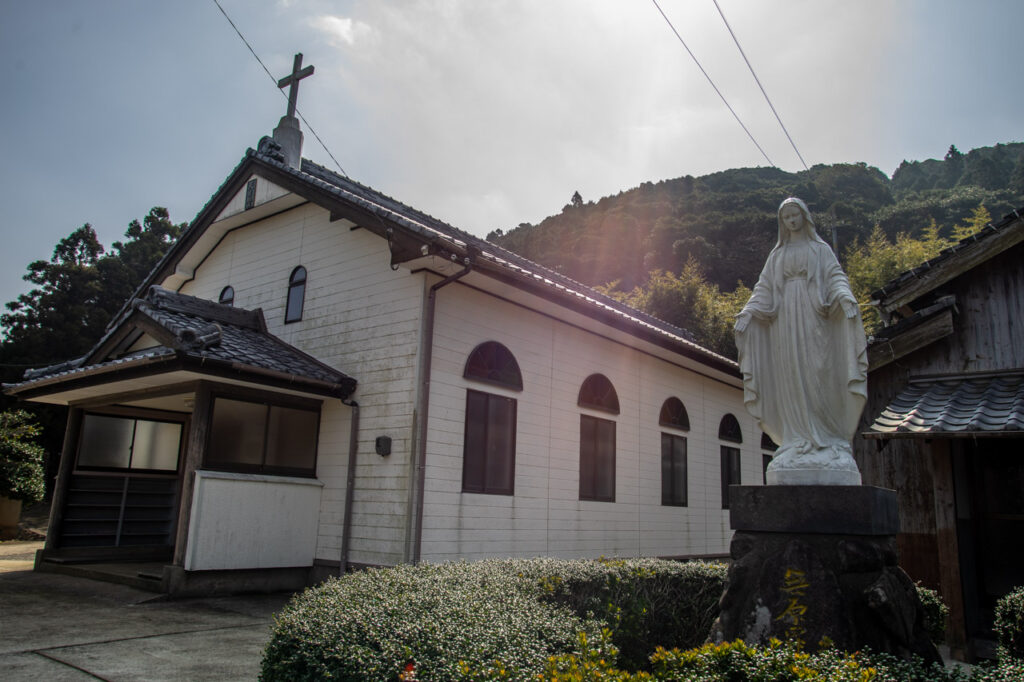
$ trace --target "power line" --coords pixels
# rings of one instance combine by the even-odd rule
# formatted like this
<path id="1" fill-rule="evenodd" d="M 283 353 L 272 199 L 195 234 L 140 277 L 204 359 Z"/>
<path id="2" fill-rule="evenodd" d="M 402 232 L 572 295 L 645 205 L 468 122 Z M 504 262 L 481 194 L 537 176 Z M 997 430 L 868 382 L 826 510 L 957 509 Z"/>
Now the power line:
<path id="1" fill-rule="evenodd" d="M 764 157 L 770 166 L 775 167 L 775 165 L 744 124 L 706 71 L 675 28 L 656 0 L 651 0 L 679 41 L 688 53 L 718 95 L 747 135 Z"/>
<path id="2" fill-rule="evenodd" d="M 781 119 L 754 70 L 724 14 L 717 0 L 712 0 L 717 9 L 754 79 L 760 89 L 777 120 L 798 157 L 806 170 L 810 170 L 809 169 L 788 131 L 784 125 Z"/>
<path id="3" fill-rule="evenodd" d="M 272 74 L 219 2 L 219 0 L 212 0 L 253 56 L 263 69 L 274 84 L 275 87 L 287 101 L 288 95 L 284 91 L 277 87 L 278 80 Z M 300 111 L 296 108 L 296 113 L 341 172 L 344 177 L 349 177 L 347 173 L 340 164 L 313 128 L 304 117 Z"/>

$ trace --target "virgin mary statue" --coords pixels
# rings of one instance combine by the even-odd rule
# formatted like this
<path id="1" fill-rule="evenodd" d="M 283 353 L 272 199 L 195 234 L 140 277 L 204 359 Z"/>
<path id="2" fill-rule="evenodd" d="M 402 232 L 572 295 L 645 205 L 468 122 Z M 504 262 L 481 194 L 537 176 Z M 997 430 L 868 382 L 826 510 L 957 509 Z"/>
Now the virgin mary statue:
<path id="1" fill-rule="evenodd" d="M 769 485 L 860 485 L 861 479 L 850 444 L 866 399 L 866 341 L 858 306 L 847 279 L 830 247 L 817 235 L 809 210 L 802 200 L 790 197 L 781 203 L 778 214 L 778 241 L 768 257 L 749 301 L 736 318 L 735 334 L 744 386 L 744 402 L 765 433 L 780 446 L 766 472 Z"/>

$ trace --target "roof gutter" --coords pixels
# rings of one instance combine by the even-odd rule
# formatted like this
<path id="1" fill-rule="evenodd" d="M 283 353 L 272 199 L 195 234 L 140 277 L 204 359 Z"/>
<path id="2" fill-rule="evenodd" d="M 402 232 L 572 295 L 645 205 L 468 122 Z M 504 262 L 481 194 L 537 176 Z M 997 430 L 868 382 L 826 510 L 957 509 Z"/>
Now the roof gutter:
<path id="1" fill-rule="evenodd" d="M 463 260 L 464 266 L 462 270 L 436 283 L 430 288 L 425 305 L 423 334 L 421 338 L 420 359 L 420 381 L 418 401 L 418 427 L 415 466 L 415 504 L 411 563 L 416 564 L 420 563 L 421 553 L 424 500 L 429 403 L 430 375 L 431 375 L 436 298 L 438 290 L 462 278 L 471 271 L 475 254 L 471 248 Z"/>

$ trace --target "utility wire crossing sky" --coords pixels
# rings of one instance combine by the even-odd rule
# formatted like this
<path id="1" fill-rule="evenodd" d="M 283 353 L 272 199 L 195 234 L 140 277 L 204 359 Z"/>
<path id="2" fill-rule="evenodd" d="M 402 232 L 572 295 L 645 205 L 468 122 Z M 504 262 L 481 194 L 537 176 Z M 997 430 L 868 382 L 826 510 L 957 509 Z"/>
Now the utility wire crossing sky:
<path id="1" fill-rule="evenodd" d="M 43 3 L 0 3 L 0 70 L 10 100 L 0 111 L 7 146 L 1 164 L 4 248 L 0 298 L 10 300 L 29 288 L 21 279 L 31 261 L 50 258 L 56 242 L 89 221 L 107 247 L 154 205 L 167 206 L 174 221 L 191 221 L 249 147 L 273 130 L 286 108 L 275 81 L 287 75 L 297 52 L 317 68 L 302 84 L 299 108 L 306 137 L 304 155 L 476 235 L 559 213 L 576 190 L 589 202 L 645 182 L 771 163 L 791 172 L 818 163 L 865 162 L 890 175 L 903 159 L 941 158 L 952 143 L 962 150 L 1021 139 L 1024 76 L 1013 56 L 1024 5 L 1015 1 L 896 0 L 882 4 L 831 0 L 659 0 L 655 3 L 582 0 L 495 2 L 464 0 L 222 0 L 193 3 L 141 3 L 130 0 L 54 1 Z M 227 14 L 251 46 L 252 54 L 225 19 Z M 680 48 L 683 41 L 701 67 Z"/>

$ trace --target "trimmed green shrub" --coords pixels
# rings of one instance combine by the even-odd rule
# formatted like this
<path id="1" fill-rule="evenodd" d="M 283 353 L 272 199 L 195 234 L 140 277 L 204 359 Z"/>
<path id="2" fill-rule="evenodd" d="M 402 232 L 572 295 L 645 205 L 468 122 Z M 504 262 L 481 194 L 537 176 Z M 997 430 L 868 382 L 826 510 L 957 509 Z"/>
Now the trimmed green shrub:
<path id="1" fill-rule="evenodd" d="M 519 570 L 526 561 L 496 560 L 473 563 L 425 564 L 352 573 L 306 591 L 292 600 L 277 618 L 273 635 L 265 650 L 260 675 L 261 680 L 396 680 L 402 673 L 406 679 L 429 680 L 482 679 L 485 675 L 503 673 L 500 679 L 531 680 L 552 655 L 575 651 L 578 632 L 598 634 L 601 624 L 577 616 L 564 607 L 541 599 L 537 580 Z"/>
<path id="2" fill-rule="evenodd" d="M 25 502 L 34 502 L 42 499 L 44 492 L 43 448 L 33 441 L 41 432 L 28 412 L 21 410 L 0 411 L 0 496 Z"/>
<path id="3" fill-rule="evenodd" d="M 1016 588 L 998 600 L 995 609 L 994 627 L 998 642 L 998 654 L 1000 661 L 1007 661 L 1013 659 L 1024 662 L 1024 586 Z"/>
<path id="4" fill-rule="evenodd" d="M 940 644 L 945 642 L 946 620 L 949 612 L 948 608 L 937 591 L 924 587 L 919 582 L 916 586 L 918 595 L 924 608 L 924 625 L 933 643 Z"/>
<path id="5" fill-rule="evenodd" d="M 535 679 L 550 657 L 578 652 L 580 634 L 591 641 L 606 627 L 610 643 L 624 651 L 620 663 L 631 669 L 649 665 L 648 657 L 656 644 L 689 647 L 704 641 L 717 612 L 726 572 L 725 565 L 648 559 L 610 560 L 567 560 L 541 558 L 395 567 L 350 574 L 309 590 L 294 599 L 278 617 L 273 636 L 263 655 L 262 680 L 336 679 L 341 680 L 395 680 L 400 673 L 408 679 L 433 680 L 486 679 Z"/>
<path id="6" fill-rule="evenodd" d="M 612 633 L 612 641 L 619 652 L 619 663 L 628 670 L 636 670 L 649 667 L 648 659 L 655 646 L 690 648 L 704 643 L 719 610 L 718 603 L 725 586 L 727 568 L 723 563 L 683 562 L 654 559 L 601 559 L 597 561 L 545 560 L 530 562 L 529 574 L 537 577 L 548 598 L 569 608 L 580 617 L 591 615 L 605 623 Z"/>
<path id="7" fill-rule="evenodd" d="M 660 681 L 671 682 L 795 682 L 809 680 L 836 682 L 1020 682 L 1024 677 L 1024 665 L 1019 662 L 1004 663 L 994 666 L 977 666 L 969 674 L 957 668 L 947 669 L 937 664 L 926 664 L 920 659 L 905 661 L 891 655 L 868 652 L 849 653 L 826 647 L 814 653 L 806 653 L 793 645 L 774 640 L 764 648 L 750 647 L 741 641 L 719 644 L 706 644 L 688 651 L 657 649 L 651 657 L 653 668 L 651 672 L 627 672 L 614 667 L 615 648 L 610 642 L 610 632 L 600 640 L 590 642 L 581 639 L 581 653 L 552 657 L 541 678 L 546 682 L 620 682 Z M 494 675 L 478 678 L 485 682 L 493 682 L 507 678 Z"/>

